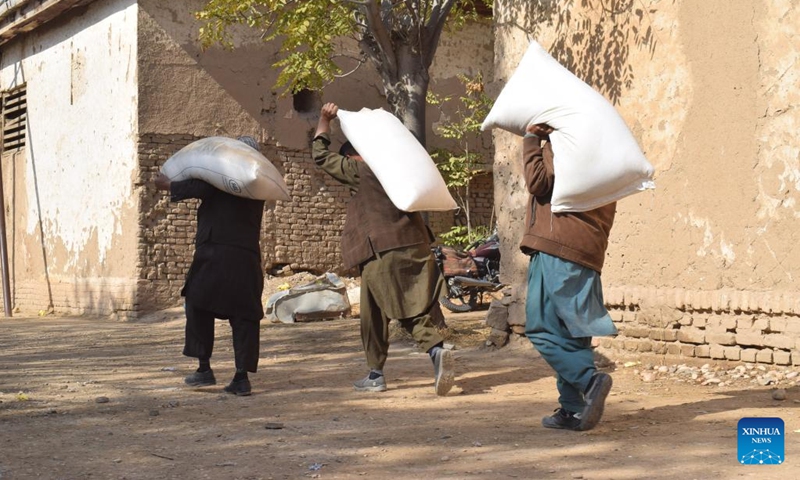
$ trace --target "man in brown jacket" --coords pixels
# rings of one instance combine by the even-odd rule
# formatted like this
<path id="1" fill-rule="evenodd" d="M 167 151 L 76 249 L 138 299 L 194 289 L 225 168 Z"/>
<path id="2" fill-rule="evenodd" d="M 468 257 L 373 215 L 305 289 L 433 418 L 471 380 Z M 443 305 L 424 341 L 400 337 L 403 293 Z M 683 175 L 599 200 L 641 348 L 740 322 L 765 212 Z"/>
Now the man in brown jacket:
<path id="1" fill-rule="evenodd" d="M 396 319 L 412 336 L 421 348 L 429 354 L 434 365 L 436 395 L 446 395 L 454 383 L 452 352 L 443 348 L 443 339 L 434 326 L 431 311 L 437 308 L 442 279 L 430 248 L 433 237 L 419 213 L 402 212 L 392 203 L 377 178 L 349 142 L 343 145 L 338 154 L 330 150 L 330 121 L 337 116 L 338 106 L 328 102 L 322 107 L 316 133 L 312 143 L 312 154 L 315 162 L 322 170 L 350 188 L 352 195 L 348 203 L 341 248 L 344 267 L 348 269 L 358 267 L 361 274 L 361 338 L 370 371 L 366 377 L 353 383 L 356 391 L 381 392 L 387 389 L 383 371 L 389 348 L 389 319 Z"/>
<path id="2" fill-rule="evenodd" d="M 605 400 L 613 384 L 609 374 L 596 371 L 591 345 L 592 336 L 612 335 L 617 332 L 603 302 L 600 276 L 617 205 L 613 203 L 587 212 L 554 213 L 550 210 L 554 179 L 553 154 L 549 139 L 553 129 L 545 124 L 530 126 L 523 142 L 523 164 L 525 181 L 530 194 L 525 231 L 521 244 L 521 250 L 532 257 L 529 265 L 526 308 L 526 335 L 556 373 L 560 407 L 552 414 L 541 419 L 544 427 L 584 431 L 593 428 L 601 420 Z"/>

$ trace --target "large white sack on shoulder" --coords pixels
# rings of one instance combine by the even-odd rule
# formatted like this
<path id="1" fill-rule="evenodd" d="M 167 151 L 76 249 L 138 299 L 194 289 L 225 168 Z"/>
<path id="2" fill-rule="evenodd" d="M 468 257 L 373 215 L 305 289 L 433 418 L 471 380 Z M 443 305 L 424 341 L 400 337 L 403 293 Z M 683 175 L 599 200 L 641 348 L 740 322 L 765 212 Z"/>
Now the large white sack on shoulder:
<path id="1" fill-rule="evenodd" d="M 610 102 L 551 57 L 537 42 L 533 41 L 514 73 L 501 92 L 482 125 L 482 129 L 499 128 L 524 136 L 527 126 L 545 122 L 556 130 L 550 135 L 554 154 L 555 183 L 551 202 L 553 212 L 577 212 L 590 210 L 621 199 L 636 192 L 654 188 L 653 176 L 654 170 L 643 154 L 636 140 L 622 118 Z"/>
<path id="2" fill-rule="evenodd" d="M 382 109 L 373 110 L 365 108 L 357 112 L 338 110 L 338 117 L 344 134 L 375 174 L 390 199 L 398 209 L 409 212 L 422 211 L 443 211 L 456 209 L 457 205 L 429 154 L 408 129 L 392 114 Z"/>
<path id="3" fill-rule="evenodd" d="M 200 179 L 225 192 L 242 197 L 260 200 L 290 200 L 288 189 L 281 175 L 272 163 L 258 151 L 238 140 L 226 137 L 207 137 L 187 145 L 167 160 L 160 171 L 174 182 L 189 179 Z"/>

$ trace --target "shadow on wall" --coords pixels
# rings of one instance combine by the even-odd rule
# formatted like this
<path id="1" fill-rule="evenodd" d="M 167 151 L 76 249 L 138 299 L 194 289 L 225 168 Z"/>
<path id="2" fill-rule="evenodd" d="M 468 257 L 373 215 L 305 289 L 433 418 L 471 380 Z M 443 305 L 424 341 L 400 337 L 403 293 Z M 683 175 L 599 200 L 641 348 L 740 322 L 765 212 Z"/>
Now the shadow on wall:
<path id="1" fill-rule="evenodd" d="M 197 0 L 185 0 L 168 5 L 164 2 L 145 1 L 139 3 L 142 10 L 140 32 L 149 39 L 140 43 L 140 79 L 145 86 L 151 81 L 152 95 L 144 95 L 141 99 L 145 119 L 162 114 L 161 107 L 164 102 L 176 102 L 176 108 L 193 107 L 187 112 L 188 119 L 176 119 L 173 125 L 159 126 L 159 119 L 153 123 L 145 122 L 145 129 L 163 129 L 160 133 L 184 131 L 207 136 L 212 129 L 216 135 L 231 136 L 256 132 L 248 131 L 260 127 L 270 138 L 266 144 L 280 143 L 282 147 L 293 150 L 307 150 L 323 102 L 317 92 L 306 90 L 281 98 L 282 88 L 274 88 L 280 71 L 272 65 L 280 59 L 278 43 L 261 41 L 257 31 L 241 27 L 230 28 L 237 35 L 244 35 L 247 40 L 229 50 L 218 45 L 202 50 L 198 37 L 202 24 L 193 17 L 193 13 L 203 8 L 206 2 Z M 192 82 L 193 90 L 177 89 L 175 84 L 164 84 L 175 75 L 181 76 L 180 82 Z M 370 91 L 367 95 L 367 103 L 376 106 L 383 103 L 378 90 Z M 217 110 L 207 108 L 215 102 L 223 102 L 216 104 Z M 239 108 L 248 118 L 235 114 Z M 175 53 L 184 58 L 174 59 Z M 164 43 L 171 48 L 164 50 Z M 175 74 L 164 73 L 170 70 Z"/>
<path id="2" fill-rule="evenodd" d="M 509 20 L 499 18 L 497 26 L 520 29 L 528 33 L 529 40 L 537 39 L 542 28 L 552 29 L 555 39 L 549 51 L 558 61 L 583 81 L 592 86 L 613 103 L 617 104 L 624 89 L 629 88 L 635 79 L 633 69 L 628 60 L 631 47 L 646 49 L 654 56 L 657 42 L 652 27 L 651 12 L 638 0 L 567 0 L 559 2 L 548 0 L 507 0 L 506 4 Z"/>

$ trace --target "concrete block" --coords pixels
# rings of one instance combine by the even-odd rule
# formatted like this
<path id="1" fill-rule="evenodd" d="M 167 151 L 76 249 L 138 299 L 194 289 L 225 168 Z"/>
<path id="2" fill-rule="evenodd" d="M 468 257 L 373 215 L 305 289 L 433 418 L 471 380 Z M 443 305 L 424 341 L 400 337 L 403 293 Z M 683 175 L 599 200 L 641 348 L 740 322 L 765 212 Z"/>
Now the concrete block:
<path id="1" fill-rule="evenodd" d="M 680 349 L 680 354 L 683 356 L 690 357 L 694 357 L 696 348 L 694 345 L 682 345 Z"/>
<path id="2" fill-rule="evenodd" d="M 695 348 L 695 355 L 696 357 L 705 358 L 709 358 L 710 356 L 710 349 L 709 345 L 697 345 Z"/>

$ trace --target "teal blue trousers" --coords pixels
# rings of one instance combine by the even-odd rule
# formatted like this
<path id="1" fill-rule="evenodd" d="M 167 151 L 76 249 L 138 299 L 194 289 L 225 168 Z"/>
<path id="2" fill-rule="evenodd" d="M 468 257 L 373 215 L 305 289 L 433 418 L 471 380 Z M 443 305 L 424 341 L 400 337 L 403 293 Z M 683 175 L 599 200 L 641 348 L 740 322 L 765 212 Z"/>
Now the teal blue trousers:
<path id="1" fill-rule="evenodd" d="M 586 405 L 583 394 L 596 370 L 590 336 L 574 336 L 569 330 L 585 332 L 589 324 L 600 322 L 604 325 L 602 332 L 609 329 L 601 313 L 607 313 L 604 307 L 593 317 L 594 321 L 584 322 L 582 317 L 586 317 L 586 311 L 575 311 L 575 305 L 586 305 L 587 300 L 596 305 L 597 288 L 599 288 L 599 278 L 594 271 L 546 254 L 534 253 L 529 264 L 526 306 L 526 335 L 545 360 L 556 371 L 560 405 L 564 409 L 573 413 L 581 412 Z M 576 328 L 575 322 L 581 322 L 583 328 Z M 602 294 L 600 289 L 600 301 L 602 306 Z"/>

